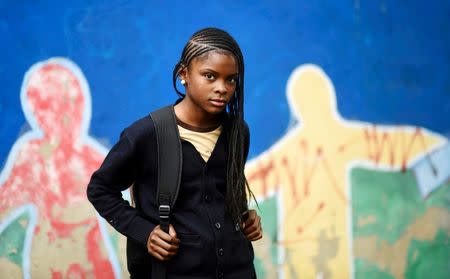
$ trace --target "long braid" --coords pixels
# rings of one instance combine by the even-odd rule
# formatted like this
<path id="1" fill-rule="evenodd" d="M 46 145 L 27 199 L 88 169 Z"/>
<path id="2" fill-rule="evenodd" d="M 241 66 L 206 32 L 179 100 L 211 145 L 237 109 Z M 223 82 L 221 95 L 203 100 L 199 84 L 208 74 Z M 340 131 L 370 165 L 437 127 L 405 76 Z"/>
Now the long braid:
<path id="1" fill-rule="evenodd" d="M 245 139 L 245 135 L 248 131 L 244 119 L 244 65 L 243 56 L 239 46 L 235 40 L 225 31 L 215 28 L 205 28 L 193 34 L 183 49 L 180 60 L 175 66 L 173 72 L 173 85 L 175 90 L 179 96 L 184 97 L 185 95 L 177 89 L 176 81 L 180 71 L 189 65 L 194 58 L 201 56 L 210 51 L 215 51 L 233 55 L 238 66 L 239 75 L 235 91 L 227 106 L 227 109 L 230 120 L 230 126 L 228 138 L 227 188 L 226 192 L 227 210 L 235 222 L 241 221 L 241 213 L 248 209 L 248 203 L 247 194 L 254 199 L 254 195 L 250 189 L 244 173 L 245 157 L 244 151 Z"/>

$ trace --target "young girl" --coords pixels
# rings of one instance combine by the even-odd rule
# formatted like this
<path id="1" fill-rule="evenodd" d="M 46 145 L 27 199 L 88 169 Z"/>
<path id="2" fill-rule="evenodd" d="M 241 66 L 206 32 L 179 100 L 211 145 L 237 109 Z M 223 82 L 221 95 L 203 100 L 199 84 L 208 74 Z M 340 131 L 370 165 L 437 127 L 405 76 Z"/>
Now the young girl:
<path id="1" fill-rule="evenodd" d="M 88 198 L 100 214 L 117 230 L 128 238 L 127 257 L 131 278 L 151 278 L 151 261 L 163 261 L 166 265 L 167 279 L 218 278 L 256 278 L 253 263 L 254 254 L 251 242 L 260 239 L 262 235 L 260 219 L 255 210 L 248 210 L 247 195 L 252 196 L 244 174 L 244 165 L 248 155 L 249 143 L 248 128 L 243 119 L 244 106 L 244 63 L 241 51 L 235 40 L 225 31 L 214 28 L 206 28 L 195 33 L 185 45 L 180 60 L 173 70 L 173 85 L 180 99 L 173 105 L 182 145 L 183 162 L 180 187 L 177 200 L 171 211 L 169 232 L 165 233 L 160 227 L 157 202 L 157 150 L 154 124 L 149 116 L 142 118 L 123 131 L 119 140 L 110 151 L 100 168 L 93 174 L 87 190 Z M 131 186 L 135 207 L 122 198 L 121 192 Z M 185 95 L 177 89 L 177 78 L 185 88 Z"/>

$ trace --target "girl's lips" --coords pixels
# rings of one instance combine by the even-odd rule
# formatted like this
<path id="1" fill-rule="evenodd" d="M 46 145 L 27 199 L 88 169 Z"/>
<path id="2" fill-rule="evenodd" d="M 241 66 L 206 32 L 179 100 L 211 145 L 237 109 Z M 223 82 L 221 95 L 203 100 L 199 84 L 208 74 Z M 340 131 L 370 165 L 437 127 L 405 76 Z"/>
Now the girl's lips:
<path id="1" fill-rule="evenodd" d="M 226 101 L 221 99 L 210 99 L 209 102 L 214 106 L 222 107 L 226 105 Z"/>

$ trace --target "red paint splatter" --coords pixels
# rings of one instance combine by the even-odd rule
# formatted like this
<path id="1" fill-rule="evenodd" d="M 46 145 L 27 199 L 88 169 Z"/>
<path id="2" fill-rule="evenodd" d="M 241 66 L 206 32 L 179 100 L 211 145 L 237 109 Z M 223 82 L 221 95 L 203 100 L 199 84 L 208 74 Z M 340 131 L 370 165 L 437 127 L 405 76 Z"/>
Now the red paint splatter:
<path id="1" fill-rule="evenodd" d="M 249 184 L 255 183 L 260 180 L 262 183 L 262 193 L 263 197 L 267 196 L 268 192 L 269 185 L 268 184 L 268 179 L 270 174 L 274 174 L 275 167 L 273 161 L 269 159 L 267 164 L 259 163 L 259 166 L 255 172 L 248 177 Z M 273 184 L 277 185 L 278 183 L 278 179 L 279 178 L 275 177 L 275 183 Z"/>
<path id="2" fill-rule="evenodd" d="M 306 228 L 316 219 L 317 219 L 317 215 L 324 209 L 325 205 L 325 204 L 323 201 L 319 203 L 315 211 L 309 218 L 305 224 L 302 225 L 304 226 L 299 226 L 297 229 L 297 233 L 299 234 L 303 233 Z"/>
<path id="3" fill-rule="evenodd" d="M 88 258 L 90 262 L 94 265 L 94 272 L 95 278 L 105 278 L 105 274 L 113 274 L 113 270 L 111 265 L 107 258 L 105 258 L 102 254 L 101 248 L 98 241 L 101 237 L 100 232 L 98 225 L 90 230 L 87 236 L 87 240 Z"/>
<path id="4" fill-rule="evenodd" d="M 68 269 L 66 274 L 66 278 L 69 279 L 86 279 L 87 277 L 86 271 L 82 268 L 80 264 L 71 264 Z M 94 277 L 97 278 L 102 278 L 100 277 Z"/>
<path id="5" fill-rule="evenodd" d="M 296 174 L 296 166 L 298 161 L 296 160 L 291 160 L 290 162 L 286 156 L 284 156 L 281 161 L 282 166 L 283 166 L 287 173 L 287 175 L 289 182 L 289 187 L 294 203 L 296 203 L 300 202 L 299 196 L 297 192 L 297 188 L 296 179 L 297 175 Z M 295 166 L 290 165 L 292 161 L 295 161 Z"/>
<path id="6" fill-rule="evenodd" d="M 63 276 L 61 272 L 59 271 L 55 271 L 52 269 L 51 268 L 52 277 L 50 278 L 55 279 L 63 279 Z"/>
<path id="7" fill-rule="evenodd" d="M 405 132 L 401 129 L 399 129 L 398 135 L 394 133 L 389 133 L 385 131 L 379 132 L 376 125 L 372 125 L 372 128 L 364 128 L 363 131 L 367 149 L 367 157 L 372 160 L 377 164 L 380 162 L 382 155 L 386 152 L 388 153 L 390 166 L 394 167 L 396 163 L 395 151 L 400 150 L 400 162 L 402 171 L 406 173 L 407 167 L 407 163 L 411 158 L 410 152 L 411 153 L 414 145 L 420 140 L 422 150 L 428 158 L 428 150 L 424 140 L 424 137 L 420 127 L 417 126 L 412 136 L 405 140 Z M 431 165 L 433 165 L 430 159 L 429 161 Z"/>

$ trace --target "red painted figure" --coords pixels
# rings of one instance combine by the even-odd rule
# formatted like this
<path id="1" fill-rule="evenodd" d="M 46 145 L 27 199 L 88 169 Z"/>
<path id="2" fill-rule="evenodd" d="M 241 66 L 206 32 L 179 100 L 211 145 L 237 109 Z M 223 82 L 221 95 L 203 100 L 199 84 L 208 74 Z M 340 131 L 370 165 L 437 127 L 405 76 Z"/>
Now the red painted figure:
<path id="1" fill-rule="evenodd" d="M 0 177 L 0 223 L 4 223 L 13 212 L 23 206 L 31 204 L 36 218 L 28 255 L 24 254 L 24 262 L 29 262 L 29 270 L 23 266 L 24 277 L 30 278 L 114 278 L 118 273 L 117 259 L 111 248 L 110 242 L 101 231 L 101 225 L 86 197 L 86 186 L 93 171 L 98 168 L 105 156 L 106 152 L 87 135 L 90 116 L 90 92 L 83 75 L 76 65 L 66 59 L 58 58 L 36 64 L 27 73 L 23 83 L 21 95 L 22 106 L 32 130 L 20 137 L 12 149 Z"/>

